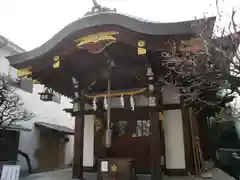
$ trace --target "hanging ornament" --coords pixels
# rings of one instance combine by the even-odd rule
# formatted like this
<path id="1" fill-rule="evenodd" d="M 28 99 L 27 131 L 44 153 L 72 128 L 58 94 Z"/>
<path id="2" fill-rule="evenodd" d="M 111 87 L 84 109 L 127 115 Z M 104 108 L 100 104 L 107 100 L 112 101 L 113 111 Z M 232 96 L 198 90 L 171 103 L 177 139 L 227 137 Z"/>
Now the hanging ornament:
<path id="1" fill-rule="evenodd" d="M 132 94 L 130 97 L 130 103 L 132 110 L 133 112 L 135 108 L 135 105 L 134 100 Z"/>
<path id="2" fill-rule="evenodd" d="M 121 107 L 123 108 L 124 106 L 124 99 L 122 94 L 120 98 Z"/>
<path id="3" fill-rule="evenodd" d="M 97 102 L 96 97 L 94 97 L 93 102 L 93 108 L 95 112 L 97 109 L 97 107 L 96 100 Z"/>
<path id="4" fill-rule="evenodd" d="M 137 50 L 138 54 L 139 55 L 145 55 L 147 51 L 145 47 L 145 42 L 141 40 L 139 41 L 138 42 L 138 52 Z"/>
<path id="5" fill-rule="evenodd" d="M 53 68 L 55 68 L 55 69 L 60 67 L 60 57 L 58 56 L 54 56 L 54 57 L 53 61 L 54 59 Z"/>
<path id="6" fill-rule="evenodd" d="M 104 100 L 104 107 L 106 111 L 108 109 L 107 98 L 105 95 Z"/>

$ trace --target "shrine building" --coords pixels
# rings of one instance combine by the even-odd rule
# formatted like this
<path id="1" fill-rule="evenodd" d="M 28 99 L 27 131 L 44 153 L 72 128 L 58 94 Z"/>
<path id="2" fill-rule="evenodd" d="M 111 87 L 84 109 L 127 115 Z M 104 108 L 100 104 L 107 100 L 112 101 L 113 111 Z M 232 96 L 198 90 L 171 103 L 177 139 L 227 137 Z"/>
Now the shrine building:
<path id="1" fill-rule="evenodd" d="M 51 91 L 55 91 L 72 99 L 74 108 L 64 110 L 75 117 L 75 139 L 73 165 L 73 177 L 81 179 L 85 170 L 91 169 L 95 171 L 100 170 L 98 159 L 134 159 L 136 173 L 150 173 L 153 180 L 160 179 L 162 173 L 169 175 L 186 175 L 203 170 L 203 163 L 208 155 L 204 154 L 206 147 L 207 139 L 195 122 L 190 109 L 185 107 L 181 97 L 180 89 L 174 86 L 161 83 L 161 78 L 166 76 L 168 71 L 164 65 L 173 51 L 181 57 L 188 53 L 199 53 L 203 49 L 199 35 L 202 30 L 198 25 L 203 24 L 207 29 L 203 35 L 211 37 L 215 21 L 214 17 L 183 22 L 167 23 L 155 23 L 121 14 L 113 10 L 96 5 L 85 16 L 68 25 L 45 43 L 37 48 L 14 56 L 7 57 L 11 65 L 19 70 L 19 78 L 32 78 L 35 83 L 40 83 L 46 86 L 48 90 L 42 94 L 42 100 L 51 100 Z M 202 136 L 203 142 L 197 140 L 196 136 Z"/>

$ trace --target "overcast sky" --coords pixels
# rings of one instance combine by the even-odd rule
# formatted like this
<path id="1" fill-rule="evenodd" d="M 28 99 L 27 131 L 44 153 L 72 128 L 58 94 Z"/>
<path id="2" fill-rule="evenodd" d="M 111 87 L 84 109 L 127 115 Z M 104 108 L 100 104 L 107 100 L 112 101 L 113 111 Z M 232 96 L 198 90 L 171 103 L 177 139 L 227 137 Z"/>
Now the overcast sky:
<path id="1" fill-rule="evenodd" d="M 10 40 L 26 50 L 30 50 L 41 45 L 49 39 L 66 25 L 77 19 L 82 17 L 92 6 L 92 0 L 0 0 L 0 34 L 6 37 Z M 98 0 L 98 2 L 105 6 L 112 8 L 116 8 L 118 12 L 127 14 L 141 18 L 154 21 L 167 22 L 189 20 L 195 17 L 202 17 L 205 11 L 210 16 L 216 12 L 215 0 Z M 240 0 L 225 0 L 226 2 L 222 3 L 221 8 L 222 6 L 227 13 L 234 6 L 240 9 Z"/>

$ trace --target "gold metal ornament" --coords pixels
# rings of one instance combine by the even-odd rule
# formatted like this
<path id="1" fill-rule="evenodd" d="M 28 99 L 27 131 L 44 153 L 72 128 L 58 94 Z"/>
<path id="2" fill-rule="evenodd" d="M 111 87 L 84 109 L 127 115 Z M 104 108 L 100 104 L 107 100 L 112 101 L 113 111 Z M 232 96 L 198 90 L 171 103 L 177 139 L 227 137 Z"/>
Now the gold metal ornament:
<path id="1" fill-rule="evenodd" d="M 117 166 L 116 165 L 112 165 L 111 167 L 111 171 L 114 172 L 118 171 L 117 170 Z"/>
<path id="2" fill-rule="evenodd" d="M 100 32 L 88 35 L 80 38 L 76 40 L 75 39 L 75 43 L 76 43 L 78 48 L 80 48 L 84 45 L 92 43 L 97 43 L 101 41 L 116 41 L 116 37 L 113 36 L 119 34 L 119 32 L 114 31 L 110 31 L 108 32 Z"/>
<path id="3" fill-rule="evenodd" d="M 55 69 L 60 67 L 60 57 L 58 56 L 54 56 L 54 60 L 53 67 Z"/>
<path id="4" fill-rule="evenodd" d="M 147 51 L 146 52 L 145 43 L 143 40 L 139 40 L 141 41 L 138 41 L 138 51 L 137 49 L 138 55 L 145 55 Z"/>

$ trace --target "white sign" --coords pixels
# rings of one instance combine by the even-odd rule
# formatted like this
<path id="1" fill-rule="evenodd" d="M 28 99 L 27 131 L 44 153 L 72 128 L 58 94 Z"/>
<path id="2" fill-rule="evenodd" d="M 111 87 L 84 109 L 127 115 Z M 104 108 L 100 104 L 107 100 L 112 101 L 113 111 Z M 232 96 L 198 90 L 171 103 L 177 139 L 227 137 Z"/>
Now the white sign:
<path id="1" fill-rule="evenodd" d="M 102 161 L 101 164 L 101 172 L 108 172 L 108 161 Z"/>
<path id="2" fill-rule="evenodd" d="M 17 180 L 19 179 L 20 167 L 19 165 L 3 165 L 1 173 L 1 178 L 0 180 Z"/>

